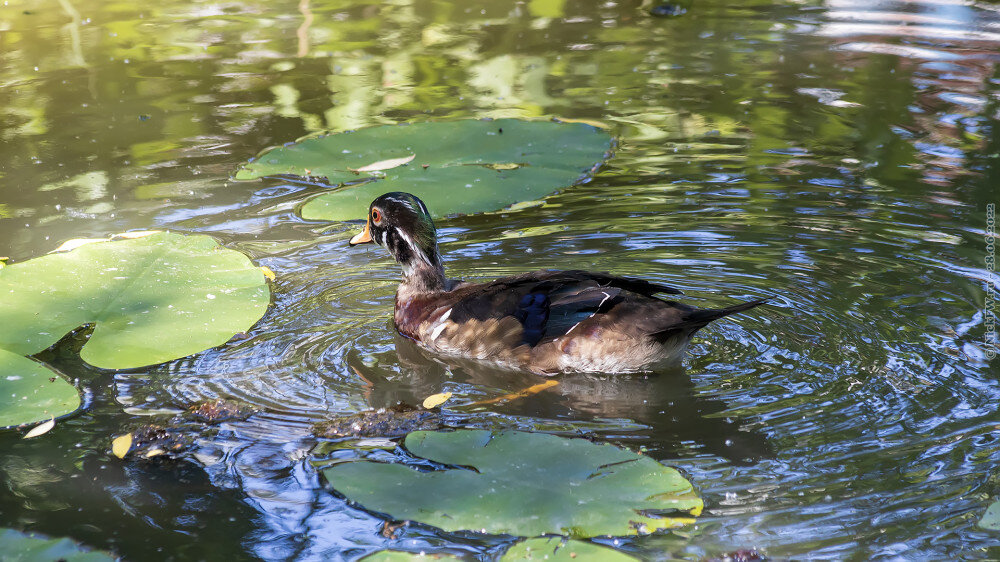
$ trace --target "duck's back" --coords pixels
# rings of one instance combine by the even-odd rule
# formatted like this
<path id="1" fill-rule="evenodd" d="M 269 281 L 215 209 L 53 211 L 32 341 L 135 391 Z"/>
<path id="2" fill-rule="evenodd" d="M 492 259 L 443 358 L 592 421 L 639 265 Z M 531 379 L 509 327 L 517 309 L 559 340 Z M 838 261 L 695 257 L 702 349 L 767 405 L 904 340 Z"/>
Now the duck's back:
<path id="1" fill-rule="evenodd" d="M 601 372 L 626 372 L 643 370 L 679 358 L 694 332 L 716 318 L 755 306 L 763 301 L 756 301 L 721 310 L 705 310 L 658 298 L 655 294 L 680 294 L 676 289 L 638 279 L 581 271 L 540 271 L 480 284 L 457 283 L 448 291 L 422 294 L 409 292 L 404 284 L 397 295 L 395 321 L 399 332 L 436 352 L 488 361 L 499 365 L 547 374 L 570 371 Z"/>

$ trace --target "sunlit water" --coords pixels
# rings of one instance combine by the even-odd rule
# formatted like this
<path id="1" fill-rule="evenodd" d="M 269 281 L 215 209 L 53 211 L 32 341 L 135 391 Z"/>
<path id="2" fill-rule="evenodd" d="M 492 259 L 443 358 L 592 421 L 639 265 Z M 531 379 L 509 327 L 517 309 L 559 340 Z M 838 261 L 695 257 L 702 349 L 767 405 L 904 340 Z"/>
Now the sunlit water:
<path id="1" fill-rule="evenodd" d="M 350 559 L 387 547 L 492 558 L 510 539 L 448 534 L 413 525 L 394 541 L 379 535 L 381 520 L 326 491 L 308 459 L 310 422 L 452 390 L 446 421 L 456 427 L 510 427 L 592 437 L 639 449 L 684 472 L 707 500 L 697 525 L 653 536 L 603 541 L 645 559 L 695 559 L 751 547 L 777 558 L 924 559 L 999 558 L 998 536 L 974 525 L 1000 491 L 997 361 L 987 358 L 985 290 L 998 288 L 986 265 L 987 205 L 999 200 L 1000 12 L 995 4 L 957 1 L 693 2 L 680 18 L 652 18 L 649 3 L 526 3 L 160 2 L 143 7 L 111 2 L 6 2 L 0 9 L 0 253 L 19 261 L 45 253 L 67 239 L 148 227 L 209 234 L 275 271 L 273 306 L 244 340 L 154 368 L 113 374 L 81 364 L 69 340 L 39 356 L 84 387 L 90 407 L 43 438 L 23 443 L 12 431 L 2 434 L 0 525 L 71 537 L 132 559 Z M 294 207 L 322 186 L 284 181 L 231 182 L 232 170 L 262 149 L 316 131 L 409 121 L 498 116 L 603 120 L 621 140 L 614 156 L 592 181 L 514 210 L 438 221 L 447 270 L 454 277 L 485 279 L 540 268 L 585 268 L 639 276 L 684 289 L 688 302 L 706 306 L 771 295 L 773 303 L 702 330 L 682 369 L 646 377 L 566 376 L 551 390 L 503 405 L 469 406 L 535 384 L 537 377 L 435 362 L 393 335 L 390 318 L 398 269 L 381 249 L 345 247 L 360 224 L 303 222 Z M 214 397 L 239 398 L 264 410 L 250 419 L 200 431 L 189 464 L 121 463 L 107 454 L 110 436 L 142 422 L 162 422 L 188 403 Z"/>

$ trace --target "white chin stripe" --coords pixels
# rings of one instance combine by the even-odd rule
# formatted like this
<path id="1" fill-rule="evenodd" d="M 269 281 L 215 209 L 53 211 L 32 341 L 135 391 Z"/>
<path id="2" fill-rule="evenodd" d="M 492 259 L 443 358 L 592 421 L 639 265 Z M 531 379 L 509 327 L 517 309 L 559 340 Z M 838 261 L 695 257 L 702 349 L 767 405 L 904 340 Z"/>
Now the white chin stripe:
<path id="1" fill-rule="evenodd" d="M 399 235 L 407 244 L 412 251 L 414 256 L 416 256 L 426 263 L 430 264 L 431 263 L 428 256 L 424 253 L 422 249 L 418 247 L 413 239 L 405 232 L 396 226 L 395 230 Z"/>

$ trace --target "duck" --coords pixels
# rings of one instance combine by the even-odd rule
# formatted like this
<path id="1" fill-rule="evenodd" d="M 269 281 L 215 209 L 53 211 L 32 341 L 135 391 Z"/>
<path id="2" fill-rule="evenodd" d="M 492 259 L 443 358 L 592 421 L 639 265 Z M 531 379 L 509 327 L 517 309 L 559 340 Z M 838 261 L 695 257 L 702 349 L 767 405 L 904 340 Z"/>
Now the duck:
<path id="1" fill-rule="evenodd" d="M 714 320 L 751 309 L 767 302 L 767 298 L 742 302 L 725 308 L 703 309 L 660 297 L 683 294 L 673 287 L 641 279 L 581 270 L 542 270 L 481 282 L 447 279 L 438 245 L 436 228 L 426 205 L 415 195 L 403 192 L 381 194 L 370 205 L 363 231 L 350 239 L 349 246 L 374 243 L 385 248 L 402 268 L 402 279 L 396 292 L 393 318 L 396 331 L 432 354 L 474 360 L 507 369 L 526 371 L 545 376 L 574 372 L 614 374 L 656 371 L 660 367 L 677 364 L 695 333 Z"/>

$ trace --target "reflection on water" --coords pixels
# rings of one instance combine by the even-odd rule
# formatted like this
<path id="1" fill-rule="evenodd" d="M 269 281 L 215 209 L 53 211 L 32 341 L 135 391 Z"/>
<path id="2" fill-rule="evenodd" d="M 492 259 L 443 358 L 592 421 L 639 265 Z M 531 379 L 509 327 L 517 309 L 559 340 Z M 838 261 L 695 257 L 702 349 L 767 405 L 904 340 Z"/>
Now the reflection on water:
<path id="1" fill-rule="evenodd" d="M 986 204 L 997 202 L 1000 100 L 1000 10 L 992 3 L 939 0 L 692 3 L 680 17 L 651 17 L 649 2 L 302 2 L 290 4 L 163 1 L 152 5 L 6 0 L 0 13 L 0 253 L 20 260 L 42 254 L 68 239 L 149 227 L 209 233 L 275 271 L 274 305 L 247 338 L 183 360 L 135 372 L 105 373 L 81 364 L 68 341 L 41 356 L 89 389 L 93 406 L 37 441 L 1 434 L 0 476 L 10 493 L 0 499 L 0 525 L 70 536 L 131 558 L 351 559 L 385 547 L 489 557 L 508 539 L 444 534 L 417 524 L 392 541 L 379 534 L 382 519 L 347 505 L 322 487 L 308 460 L 310 422 L 452 390 L 445 417 L 449 426 L 506 427 L 579 435 L 639 449 L 684 472 L 706 498 L 706 514 L 688 530 L 618 541 L 617 545 L 647 559 L 694 558 L 755 546 L 778 558 L 998 558 L 996 536 L 974 527 L 998 488 L 997 362 L 986 359 L 984 288 L 999 289 L 985 264 Z M 537 383 L 539 378 L 428 357 L 392 332 L 390 317 L 398 269 L 383 250 L 345 247 L 358 225 L 309 223 L 296 217 L 296 205 L 324 188 L 304 181 L 231 182 L 228 174 L 260 150 L 320 130 L 431 119 L 553 116 L 604 121 L 621 138 L 617 153 L 591 182 L 507 211 L 440 221 L 445 266 L 454 277 L 483 279 L 541 268 L 586 268 L 639 276 L 681 288 L 692 305 L 717 306 L 754 295 L 777 294 L 772 304 L 701 330 L 682 369 L 648 376 L 564 376 L 557 386 L 518 400 L 474 406 Z M 214 397 L 240 398 L 264 409 L 257 417 L 198 430 L 192 455 L 175 465 L 123 464 L 107 455 L 110 437 L 136 421 L 163 420 L 187 403 Z"/>

